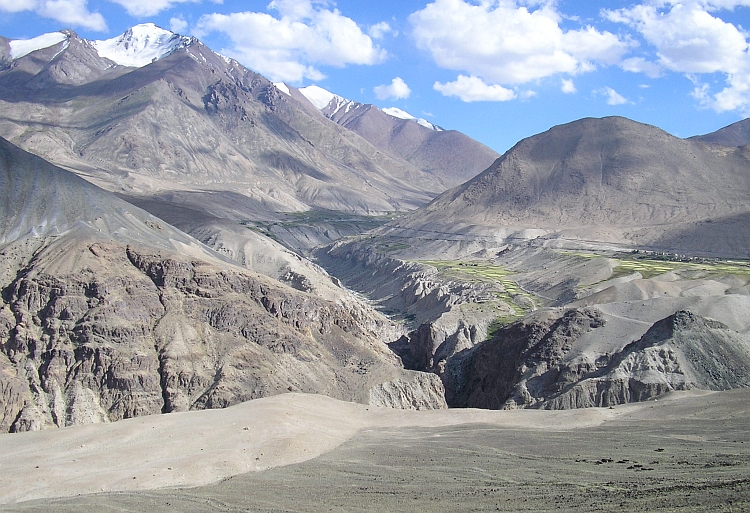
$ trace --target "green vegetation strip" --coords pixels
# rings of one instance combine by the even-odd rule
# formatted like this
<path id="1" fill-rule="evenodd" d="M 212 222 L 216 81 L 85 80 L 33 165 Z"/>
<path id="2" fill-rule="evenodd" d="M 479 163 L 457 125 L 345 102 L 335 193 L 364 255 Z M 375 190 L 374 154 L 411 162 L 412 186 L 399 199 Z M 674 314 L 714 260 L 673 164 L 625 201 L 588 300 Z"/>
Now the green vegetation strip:
<path id="1" fill-rule="evenodd" d="M 612 256 L 581 252 L 564 252 L 563 254 L 589 259 L 598 258 L 609 258 L 618 262 L 610 279 L 624 276 L 639 272 L 645 280 L 668 272 L 694 272 L 702 278 L 732 275 L 740 277 L 746 281 L 750 281 L 750 262 L 738 261 L 725 261 L 716 259 L 679 257 L 674 255 L 656 256 L 647 256 L 642 253 L 619 254 Z M 682 277 L 686 279 L 691 279 L 687 276 Z"/>
<path id="2" fill-rule="evenodd" d="M 510 323 L 526 314 L 537 303 L 532 295 L 522 290 L 516 282 L 507 277 L 512 273 L 502 266 L 481 262 L 466 262 L 443 260 L 420 260 L 419 263 L 430 265 L 438 269 L 441 274 L 447 278 L 459 281 L 476 282 L 490 282 L 502 285 L 504 291 L 496 294 L 497 299 L 509 305 L 514 310 L 514 315 L 499 316 L 490 328 L 490 332 L 496 331 L 500 326 Z M 528 299 L 529 307 L 521 307 L 512 300 L 520 296 Z"/>

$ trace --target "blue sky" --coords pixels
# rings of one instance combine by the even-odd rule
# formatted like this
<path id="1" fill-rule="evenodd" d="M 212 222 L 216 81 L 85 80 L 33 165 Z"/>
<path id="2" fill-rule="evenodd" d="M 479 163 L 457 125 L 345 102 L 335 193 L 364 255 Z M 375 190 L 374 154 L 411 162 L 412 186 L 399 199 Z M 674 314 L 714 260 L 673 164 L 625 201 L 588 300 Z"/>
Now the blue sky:
<path id="1" fill-rule="evenodd" d="M 562 123 L 589 116 L 619 115 L 657 126 L 679 137 L 708 133 L 750 115 L 750 0 L 642 0 L 638 2 L 563 0 L 392 0 L 370 1 L 265 0 L 0 0 L 0 35 L 21 40 L 68 27 L 90 40 L 112 39 L 137 23 L 151 22 L 182 34 L 197 36 L 212 49 L 229 56 L 272 79 L 298 86 L 315 84 L 350 99 L 383 107 L 395 106 L 448 129 L 457 129 L 502 153 L 523 138 Z"/>

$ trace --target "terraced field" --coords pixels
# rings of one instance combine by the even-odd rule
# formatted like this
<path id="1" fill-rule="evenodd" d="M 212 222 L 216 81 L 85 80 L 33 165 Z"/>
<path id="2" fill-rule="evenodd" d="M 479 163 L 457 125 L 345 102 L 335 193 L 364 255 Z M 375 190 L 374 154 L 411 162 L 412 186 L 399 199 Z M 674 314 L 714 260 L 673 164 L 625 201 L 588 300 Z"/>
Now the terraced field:
<path id="1" fill-rule="evenodd" d="M 513 309 L 515 315 L 499 317 L 497 323 L 504 324 L 524 315 L 538 306 L 539 302 L 535 299 L 533 295 L 522 289 L 514 279 L 508 278 L 514 273 L 503 266 L 482 262 L 466 262 L 446 260 L 421 260 L 420 263 L 430 265 L 438 269 L 442 276 L 447 279 L 468 282 L 483 282 L 498 285 L 497 299 L 506 303 Z"/>
<path id="2" fill-rule="evenodd" d="M 715 277 L 726 275 L 735 275 L 750 283 L 750 262 L 735 260 L 706 260 L 686 261 L 675 259 L 667 259 L 651 258 L 637 254 L 620 254 L 613 256 L 606 256 L 606 258 L 613 258 L 620 263 L 614 269 L 611 279 L 639 272 L 645 280 L 668 272 L 677 272 L 684 278 L 688 279 L 692 277 L 700 278 Z M 577 252 L 575 253 L 565 253 L 591 259 L 596 258 L 604 258 L 605 256 L 594 253 Z"/>

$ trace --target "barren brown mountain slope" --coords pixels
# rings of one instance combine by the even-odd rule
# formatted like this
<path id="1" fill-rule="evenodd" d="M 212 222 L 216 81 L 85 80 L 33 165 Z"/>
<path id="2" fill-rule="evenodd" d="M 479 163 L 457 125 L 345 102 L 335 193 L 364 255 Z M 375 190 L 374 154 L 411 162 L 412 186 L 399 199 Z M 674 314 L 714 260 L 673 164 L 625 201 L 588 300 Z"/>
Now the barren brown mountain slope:
<path id="1" fill-rule="evenodd" d="M 439 179 L 448 187 L 454 187 L 472 178 L 485 169 L 499 156 L 496 152 L 459 132 L 421 124 L 415 119 L 407 119 L 396 117 L 372 105 L 368 105 L 346 100 L 336 96 L 322 111 L 328 118 L 356 133 L 379 149 L 402 158 Z"/>
<path id="2" fill-rule="evenodd" d="M 326 118 L 322 113 L 283 93 L 263 77 L 219 55 L 193 39 L 165 57 L 140 68 L 124 67 L 100 57 L 91 43 L 69 32 L 66 41 L 5 63 L 0 71 L 0 135 L 17 145 L 84 176 L 108 190 L 143 196 L 157 196 L 160 200 L 235 219 L 268 219 L 275 211 L 298 211 L 320 208 L 369 214 L 411 209 L 421 205 L 446 188 L 443 169 L 424 169 L 394 153 L 377 148 L 360 136 Z"/>
<path id="3" fill-rule="evenodd" d="M 750 119 L 744 119 L 708 134 L 692 137 L 691 139 L 699 140 L 703 142 L 721 144 L 727 146 L 741 146 L 750 144 Z"/>
<path id="4" fill-rule="evenodd" d="M 657 128 L 622 118 L 585 119 L 559 126 L 520 142 L 480 175 L 463 185 L 443 194 L 425 207 L 394 223 L 392 234 L 405 233 L 429 239 L 445 238 L 446 234 L 489 237 L 498 246 L 507 238 L 555 238 L 621 244 L 625 246 L 724 256 L 745 256 L 750 254 L 750 233 L 746 225 L 734 221 L 750 211 L 750 157 L 746 149 L 707 145 L 699 141 L 678 139 Z M 688 235 L 700 230 L 704 223 L 710 223 L 714 235 L 732 241 L 718 246 Z"/>
<path id="5" fill-rule="evenodd" d="M 405 371 L 384 344 L 398 332 L 390 322 L 344 291 L 332 302 L 243 269 L 160 220 L 81 179 L 0 140 L 0 203 L 4 222 L 0 248 L 2 303 L 0 307 L 2 430 L 22 431 L 113 420 L 156 413 L 218 407 L 292 390 L 327 394 L 337 398 L 382 405 L 423 408 L 444 406 L 441 383 L 433 376 Z"/>

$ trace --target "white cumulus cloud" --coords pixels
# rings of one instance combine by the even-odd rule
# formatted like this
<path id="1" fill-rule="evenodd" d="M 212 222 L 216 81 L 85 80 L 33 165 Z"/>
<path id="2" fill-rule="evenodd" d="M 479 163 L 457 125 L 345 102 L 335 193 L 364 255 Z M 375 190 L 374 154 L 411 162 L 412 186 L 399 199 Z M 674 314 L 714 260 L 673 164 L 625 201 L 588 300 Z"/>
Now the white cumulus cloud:
<path id="1" fill-rule="evenodd" d="M 374 88 L 374 93 L 379 100 L 396 99 L 404 99 L 409 97 L 411 93 L 410 89 L 403 79 L 396 76 L 389 85 L 379 85 Z"/>
<path id="2" fill-rule="evenodd" d="M 490 101 L 506 101 L 514 99 L 518 96 L 515 91 L 496 84 L 487 84 L 480 77 L 459 75 L 456 81 L 447 83 L 436 82 L 433 87 L 445 96 L 454 96 L 459 98 L 465 102 Z"/>
<path id="3" fill-rule="evenodd" d="M 611 87 L 605 87 L 601 89 L 594 92 L 596 93 L 605 96 L 607 104 L 613 106 L 629 103 L 629 101 Z"/>
<path id="4" fill-rule="evenodd" d="M 368 33 L 372 38 L 377 39 L 381 39 L 387 34 L 396 34 L 390 25 L 386 22 L 380 22 L 368 28 Z"/>
<path id="5" fill-rule="evenodd" d="M 528 2 L 513 0 L 486 0 L 474 3 L 463 0 L 436 0 L 409 17 L 418 48 L 428 51 L 438 66 L 467 73 L 485 85 L 511 86 L 526 83 L 558 74 L 572 75 L 592 71 L 599 65 L 617 64 L 632 45 L 632 41 L 622 40 L 610 32 L 603 32 L 589 26 L 576 30 L 564 30 L 561 26 L 563 18 L 551 0 Z M 467 77 L 456 82 L 468 84 Z M 509 93 L 496 95 L 505 99 Z"/>
<path id="6" fill-rule="evenodd" d="M 692 75 L 691 79 L 697 84 L 693 94 L 704 105 L 720 112 L 730 110 L 750 111 L 750 60 L 748 34 L 741 28 L 720 18 L 719 11 L 725 9 L 746 8 L 750 6 L 750 0 L 663 0 L 639 4 L 628 8 L 602 11 L 610 21 L 622 23 L 634 29 L 654 51 L 650 60 L 640 57 L 623 60 L 622 67 L 628 71 L 641 72 L 652 77 L 659 76 L 665 70 Z M 714 94 L 708 85 L 701 84 L 700 75 L 722 73 L 725 78 L 725 88 Z"/>
<path id="7" fill-rule="evenodd" d="M 325 66 L 343 67 L 350 64 L 371 65 L 383 62 L 387 57 L 387 52 L 374 44 L 372 38 L 363 32 L 353 20 L 343 15 L 336 9 L 327 9 L 325 4 L 308 0 L 275 0 L 269 4 L 269 9 L 275 10 L 279 16 L 258 12 L 240 12 L 229 14 L 208 14 L 200 18 L 193 32 L 199 37 L 212 32 L 222 32 L 231 40 L 232 46 L 219 50 L 224 54 L 235 58 L 244 64 L 276 81 L 299 83 L 305 79 L 320 80 L 326 76 L 316 67 Z"/>
<path id="8" fill-rule="evenodd" d="M 175 33 L 182 34 L 186 33 L 188 29 L 188 23 L 181 15 L 176 17 L 172 17 L 169 22 L 170 26 L 170 30 Z"/>
<path id="9" fill-rule="evenodd" d="M 563 78 L 561 81 L 561 91 L 566 94 L 573 94 L 577 92 L 577 90 L 574 83 L 572 79 L 567 79 Z"/>
<path id="10" fill-rule="evenodd" d="M 0 11 L 9 12 L 11 13 L 16 12 L 20 12 L 28 10 L 33 10 L 37 7 L 38 3 L 36 0 L 0 0 Z"/>
<path id="11" fill-rule="evenodd" d="M 659 64 L 657 62 L 649 61 L 642 57 L 632 57 L 623 60 L 620 65 L 623 70 L 635 73 L 642 73 L 651 78 L 657 78 L 663 75 L 664 71 L 663 67 Z"/>
<path id="12" fill-rule="evenodd" d="M 719 71 L 735 72 L 743 67 L 746 61 L 748 44 L 744 34 L 735 26 L 715 17 L 697 3 L 677 3 L 662 10 L 651 4 L 643 4 L 631 8 L 605 12 L 612 21 L 622 22 L 629 25 L 641 33 L 645 40 L 656 48 L 659 64 L 668 70 L 687 73 L 711 73 Z"/>
<path id="13" fill-rule="evenodd" d="M 10 12 L 33 11 L 40 16 L 54 20 L 71 27 L 79 27 L 102 32 L 107 31 L 107 24 L 105 18 L 99 13 L 89 11 L 87 0 L 0 0 L 0 11 Z"/>
<path id="14" fill-rule="evenodd" d="M 132 16 L 141 17 L 148 16 L 152 16 L 171 8 L 175 5 L 188 2 L 193 3 L 201 3 L 203 0 L 109 0 L 112 2 L 120 5 Z M 223 0 L 211 0 L 215 3 L 223 3 Z"/>

